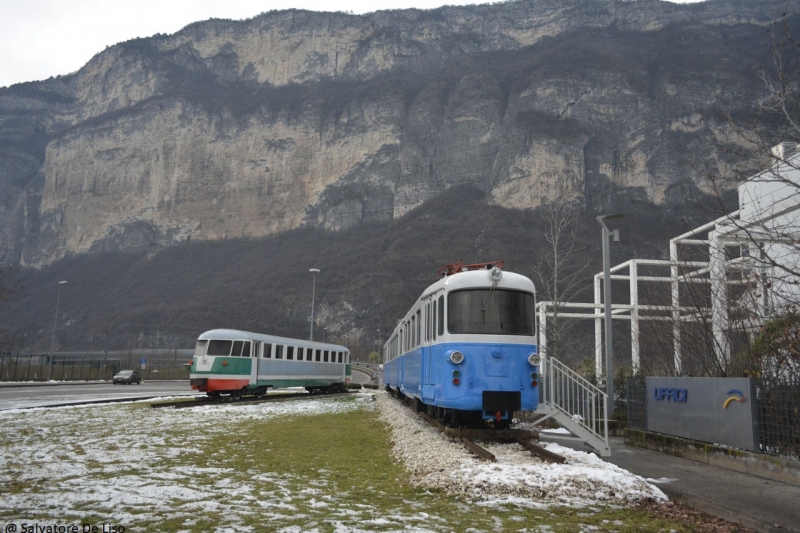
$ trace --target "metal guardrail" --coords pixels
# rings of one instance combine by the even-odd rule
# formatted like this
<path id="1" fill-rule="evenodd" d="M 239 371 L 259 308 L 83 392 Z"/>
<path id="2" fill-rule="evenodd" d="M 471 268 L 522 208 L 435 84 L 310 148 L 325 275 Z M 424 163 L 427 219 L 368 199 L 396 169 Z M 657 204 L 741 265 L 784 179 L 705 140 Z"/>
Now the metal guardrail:
<path id="1" fill-rule="evenodd" d="M 606 450 L 608 449 L 608 421 L 606 417 L 607 394 L 555 358 L 543 356 L 540 371 L 542 379 L 542 388 L 540 392 L 540 403 L 544 404 L 548 410 L 553 410 L 562 415 L 556 419 L 570 430 L 582 437 L 589 437 L 593 442 L 586 442 L 592 445 L 603 443 Z"/>

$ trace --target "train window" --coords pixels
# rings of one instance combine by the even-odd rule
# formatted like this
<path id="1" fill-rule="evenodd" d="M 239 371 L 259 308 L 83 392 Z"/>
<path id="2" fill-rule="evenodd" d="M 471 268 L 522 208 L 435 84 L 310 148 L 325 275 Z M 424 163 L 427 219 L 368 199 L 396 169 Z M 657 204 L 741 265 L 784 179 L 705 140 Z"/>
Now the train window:
<path id="1" fill-rule="evenodd" d="M 267 344 L 266 342 L 263 346 L 263 357 L 266 358 L 271 358 L 272 356 L 272 344 Z"/>
<path id="2" fill-rule="evenodd" d="M 294 347 L 292 346 L 287 346 L 286 351 L 286 359 L 289 360 L 293 360 L 294 358 Z"/>
<path id="3" fill-rule="evenodd" d="M 233 344 L 233 349 L 230 355 L 236 357 L 238 357 L 242 355 L 242 347 L 244 342 L 242 341 L 234 341 Z"/>
<path id="4" fill-rule="evenodd" d="M 306 361 L 313 361 L 313 349 L 309 348 L 306 348 Z"/>
<path id="5" fill-rule="evenodd" d="M 424 340 L 428 343 L 431 339 L 431 325 L 430 321 L 431 317 L 430 310 L 430 302 L 426 302 L 425 307 L 425 336 Z"/>
<path id="6" fill-rule="evenodd" d="M 343 361 L 343 356 L 342 352 L 338 352 L 338 363 L 342 363 Z"/>
<path id="7" fill-rule="evenodd" d="M 325 362 L 329 362 L 329 351 L 327 350 L 324 351 L 323 361 Z"/>
<path id="8" fill-rule="evenodd" d="M 276 345 L 276 351 L 275 358 L 278 359 L 283 359 L 283 352 L 284 346 L 280 345 Z"/>
<path id="9" fill-rule="evenodd" d="M 443 295 L 438 298 L 438 313 L 437 317 L 438 327 L 438 335 L 440 336 L 444 334 L 444 297 Z"/>
<path id="10" fill-rule="evenodd" d="M 297 350 L 297 359 L 298 361 L 302 361 L 304 358 L 304 348 L 302 347 L 298 347 Z"/>
<path id="11" fill-rule="evenodd" d="M 533 295 L 527 292 L 501 289 L 472 289 L 452 292 L 448 297 L 448 332 L 453 333 L 465 333 L 515 335 L 534 335 L 534 314 Z"/>
<path id="12" fill-rule="evenodd" d="M 432 304 L 431 323 L 432 335 L 432 339 L 436 341 L 436 317 L 437 303 L 435 299 Z"/>
<path id="13" fill-rule="evenodd" d="M 196 346 L 196 347 L 194 355 L 205 355 L 208 342 L 208 340 L 198 340 Z"/>
<path id="14" fill-rule="evenodd" d="M 421 309 L 417 310 L 416 319 L 416 345 L 420 345 L 422 341 L 421 338 L 421 330 L 422 332 L 421 323 Z"/>
<path id="15" fill-rule="evenodd" d="M 233 342 L 229 340 L 210 340 L 208 347 L 207 354 L 217 356 L 226 356 L 230 355 Z"/>
<path id="16" fill-rule="evenodd" d="M 243 345 L 242 356 L 245 357 L 251 357 L 252 353 L 251 342 L 247 341 L 245 341 Z"/>
<path id="17" fill-rule="evenodd" d="M 321 350 L 317 349 L 315 352 L 315 360 L 316 362 L 320 362 L 321 360 Z"/>

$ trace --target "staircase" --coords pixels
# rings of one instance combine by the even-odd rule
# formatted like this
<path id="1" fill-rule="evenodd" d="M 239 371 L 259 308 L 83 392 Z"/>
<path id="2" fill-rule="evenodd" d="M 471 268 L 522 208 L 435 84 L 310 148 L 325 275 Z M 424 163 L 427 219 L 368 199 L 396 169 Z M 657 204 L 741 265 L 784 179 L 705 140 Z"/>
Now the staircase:
<path id="1" fill-rule="evenodd" d="M 551 418 L 570 432 L 572 436 L 557 436 L 558 439 L 579 440 L 596 450 L 603 458 L 611 455 L 608 440 L 608 426 L 606 415 L 607 394 L 596 387 L 555 358 L 543 357 L 540 366 L 540 390 L 539 407 L 534 413 L 533 423 L 540 423 L 547 419 Z"/>

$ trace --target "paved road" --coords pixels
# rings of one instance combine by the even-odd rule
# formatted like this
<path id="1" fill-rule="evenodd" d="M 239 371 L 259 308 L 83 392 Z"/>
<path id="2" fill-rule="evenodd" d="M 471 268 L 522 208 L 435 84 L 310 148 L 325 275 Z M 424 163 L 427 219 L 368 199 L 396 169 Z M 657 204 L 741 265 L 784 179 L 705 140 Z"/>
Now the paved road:
<path id="1" fill-rule="evenodd" d="M 47 383 L 22 386 L 18 384 L 0 383 L 0 410 L 19 408 L 39 407 L 93 401 L 145 398 L 168 396 L 197 395 L 197 391 L 192 391 L 187 381 L 146 381 L 139 385 L 113 385 L 108 382 L 87 382 L 68 384 L 53 384 Z"/>
<path id="2" fill-rule="evenodd" d="M 163 396 L 199 395 L 189 387 L 188 379 L 183 381 L 145 381 L 140 385 L 114 385 L 109 382 L 76 382 L 68 384 L 54 383 L 35 383 L 27 384 L 0 382 L 0 411 L 18 408 L 43 407 L 91 401 L 149 398 Z M 369 382 L 371 378 L 368 369 L 353 368 L 352 381 L 361 384 Z"/>
<path id="3" fill-rule="evenodd" d="M 366 368 L 353 366 L 352 371 L 351 382 L 354 383 L 363 384 L 372 381 L 371 373 L 369 369 Z"/>
<path id="4" fill-rule="evenodd" d="M 800 532 L 800 487 L 757 477 L 625 444 L 623 437 L 610 437 L 611 455 L 606 460 L 646 479 L 658 487 L 674 501 L 727 520 L 762 532 L 782 532 L 789 531 Z M 558 442 L 563 445 L 585 450 L 589 448 L 555 438 L 548 438 L 544 440 Z"/>

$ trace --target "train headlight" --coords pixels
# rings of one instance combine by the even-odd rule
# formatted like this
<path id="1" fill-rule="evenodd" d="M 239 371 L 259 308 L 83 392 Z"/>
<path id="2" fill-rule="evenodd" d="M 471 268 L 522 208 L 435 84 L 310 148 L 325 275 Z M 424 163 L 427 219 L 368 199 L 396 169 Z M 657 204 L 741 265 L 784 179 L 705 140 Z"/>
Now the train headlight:
<path id="1" fill-rule="evenodd" d="M 454 364 L 459 364 L 463 362 L 464 360 L 464 356 L 462 352 L 455 350 L 457 351 L 453 351 L 450 355 L 450 361 Z"/>
<path id="2" fill-rule="evenodd" d="M 535 353 L 531 353 L 528 357 L 528 361 L 530 365 L 534 366 L 538 366 L 541 362 L 541 358 L 539 354 Z"/>
<path id="3" fill-rule="evenodd" d="M 492 282 L 499 282 L 502 277 L 502 270 L 495 266 L 493 267 L 492 267 L 489 273 L 489 276 Z"/>

